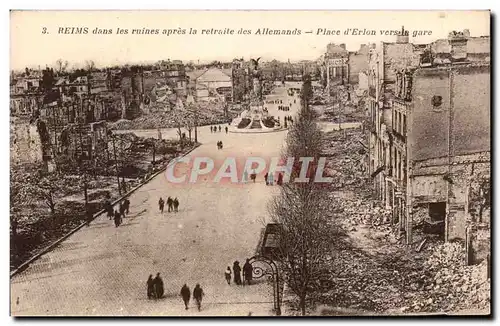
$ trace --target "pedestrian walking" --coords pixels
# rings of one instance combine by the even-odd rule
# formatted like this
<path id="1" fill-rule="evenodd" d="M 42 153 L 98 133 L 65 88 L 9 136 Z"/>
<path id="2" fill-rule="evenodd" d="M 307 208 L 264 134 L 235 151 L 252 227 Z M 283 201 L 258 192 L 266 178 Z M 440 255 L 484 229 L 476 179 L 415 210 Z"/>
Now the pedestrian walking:
<path id="1" fill-rule="evenodd" d="M 188 310 L 190 298 L 191 296 L 191 292 L 189 288 L 185 283 L 181 289 L 180 294 L 183 300 L 185 306 L 185 310 Z"/>
<path id="2" fill-rule="evenodd" d="M 243 272 L 244 280 L 243 284 L 244 286 L 246 282 L 249 286 L 251 284 L 252 278 L 253 268 L 250 263 L 249 259 L 246 259 L 246 261 L 243 267 Z"/>
<path id="3" fill-rule="evenodd" d="M 225 129 L 226 135 L 228 132 L 228 127 L 226 125 Z"/>
<path id="4" fill-rule="evenodd" d="M 121 223 L 122 219 L 121 218 L 121 214 L 116 210 L 115 209 L 114 215 L 114 219 L 115 227 L 118 227 Z"/>
<path id="5" fill-rule="evenodd" d="M 156 298 L 159 299 L 163 297 L 164 293 L 164 284 L 162 278 L 160 277 L 160 273 L 157 273 L 156 277 L 154 278 L 153 283 L 155 295 Z"/>
<path id="6" fill-rule="evenodd" d="M 241 285 L 241 268 L 238 261 L 235 261 L 233 264 L 233 271 L 234 283 L 238 285 Z"/>
<path id="7" fill-rule="evenodd" d="M 122 217 L 125 218 L 125 212 L 126 210 L 124 202 L 122 202 L 121 204 L 120 202 L 119 208 L 119 212 Z"/>
<path id="8" fill-rule="evenodd" d="M 113 210 L 113 206 L 112 206 L 110 201 L 108 200 L 107 199 L 104 206 L 107 213 L 107 215 L 109 218 L 109 220 L 112 220 L 113 218 L 114 213 Z"/>
<path id="9" fill-rule="evenodd" d="M 267 185 L 269 185 L 269 178 L 268 180 L 269 175 L 267 171 L 265 175 L 266 176 L 264 176 L 266 184 Z"/>
<path id="10" fill-rule="evenodd" d="M 271 186 L 273 186 L 274 181 L 273 174 L 274 173 L 269 173 L 268 178 L 268 184 Z"/>
<path id="11" fill-rule="evenodd" d="M 169 196 L 167 199 L 168 212 L 171 212 L 172 210 L 173 201 L 171 197 Z"/>
<path id="12" fill-rule="evenodd" d="M 86 211 L 86 217 L 85 215 L 86 221 L 86 225 L 87 227 L 91 225 L 90 224 L 93 218 L 93 214 L 91 212 L 89 208 L 87 208 Z"/>
<path id="13" fill-rule="evenodd" d="M 221 126 L 220 125 L 218 126 L 219 132 L 221 132 Z"/>
<path id="14" fill-rule="evenodd" d="M 257 177 L 256 172 L 257 171 L 253 170 L 250 176 L 250 177 L 254 184 L 256 181 L 256 175 Z"/>
<path id="15" fill-rule="evenodd" d="M 217 144 L 217 149 L 220 150 L 220 141 L 218 141 Z"/>
<path id="16" fill-rule="evenodd" d="M 225 274 L 225 278 L 227 283 L 228 283 L 229 286 L 231 282 L 231 270 L 229 266 L 228 266 L 224 274 Z"/>
<path id="17" fill-rule="evenodd" d="M 160 197 L 158 204 L 159 205 L 159 209 L 161 212 L 162 214 L 164 210 L 164 205 L 165 203 L 163 199 L 163 198 Z"/>
<path id="18" fill-rule="evenodd" d="M 224 142 L 220 141 L 220 148 L 222 151 L 223 147 L 223 143 Z"/>
<path id="19" fill-rule="evenodd" d="M 196 284 L 195 288 L 193 291 L 193 298 L 195 299 L 198 310 L 199 312 L 201 309 L 201 307 L 202 299 L 204 295 L 204 293 L 201 287 L 200 288 L 200 284 Z"/>
<path id="20" fill-rule="evenodd" d="M 130 202 L 130 201 L 127 197 L 124 201 L 124 205 L 125 213 L 128 214 L 129 214 Z"/>
<path id="21" fill-rule="evenodd" d="M 154 275 L 150 274 L 148 279 L 147 282 L 147 295 L 148 299 L 152 299 L 155 298 L 153 276 Z"/>
<path id="22" fill-rule="evenodd" d="M 283 182 L 283 174 L 281 173 L 279 173 L 278 176 L 277 184 L 280 186 L 282 186 Z"/>
<path id="23" fill-rule="evenodd" d="M 178 212 L 179 202 L 177 198 L 177 197 L 173 200 L 173 205 L 175 213 L 176 212 Z"/>
<path id="24" fill-rule="evenodd" d="M 211 125 L 210 128 L 211 133 L 213 133 L 213 129 Z"/>

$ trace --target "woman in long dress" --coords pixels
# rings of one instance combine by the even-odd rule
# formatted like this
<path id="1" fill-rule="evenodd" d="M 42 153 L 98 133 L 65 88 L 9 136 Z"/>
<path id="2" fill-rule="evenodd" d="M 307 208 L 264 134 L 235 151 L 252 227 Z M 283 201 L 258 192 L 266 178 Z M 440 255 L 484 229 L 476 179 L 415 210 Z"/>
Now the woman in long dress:
<path id="1" fill-rule="evenodd" d="M 235 261 L 233 265 L 233 271 L 234 283 L 238 285 L 240 285 L 242 284 L 241 277 L 241 268 L 238 261 Z"/>

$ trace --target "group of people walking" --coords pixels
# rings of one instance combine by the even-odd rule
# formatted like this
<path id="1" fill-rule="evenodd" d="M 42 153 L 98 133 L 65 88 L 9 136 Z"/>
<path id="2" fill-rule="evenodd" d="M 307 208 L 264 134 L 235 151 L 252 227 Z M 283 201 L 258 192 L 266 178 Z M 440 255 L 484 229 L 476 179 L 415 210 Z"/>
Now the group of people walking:
<path id="1" fill-rule="evenodd" d="M 196 285 L 193 291 L 192 295 L 196 303 L 196 305 L 199 312 L 201 309 L 201 305 L 204 294 L 205 295 L 203 290 L 200 285 L 201 284 L 196 284 Z M 191 297 L 191 293 L 190 288 L 185 283 L 181 289 L 180 294 L 183 300 L 185 306 L 185 310 L 189 310 L 189 304 Z"/>
<path id="2" fill-rule="evenodd" d="M 214 133 L 218 131 L 219 132 L 223 131 L 222 130 L 222 128 L 219 124 L 218 128 L 217 126 L 210 126 L 210 129 L 212 133 Z M 228 127 L 226 126 L 225 126 L 225 132 L 227 135 L 228 131 Z"/>
<path id="3" fill-rule="evenodd" d="M 288 106 L 278 106 L 278 110 L 281 111 L 289 111 L 290 109 L 290 107 Z"/>
<path id="4" fill-rule="evenodd" d="M 241 269 L 239 261 L 235 261 L 233 264 L 232 272 L 230 267 L 228 266 L 225 272 L 225 278 L 228 285 L 230 285 L 232 276 L 235 284 L 244 286 L 245 284 L 250 285 L 252 280 L 253 267 L 252 266 L 249 259 L 245 259 L 247 260 Z M 243 281 L 242 278 L 242 271 L 243 273 Z"/>
<path id="5" fill-rule="evenodd" d="M 266 184 L 267 185 L 273 186 L 274 184 L 274 177 L 273 173 L 270 173 L 266 172 L 265 176 L 264 176 Z M 278 177 L 276 183 L 277 185 L 281 186 L 283 183 L 283 175 L 282 173 L 278 173 Z"/>
<path id="6" fill-rule="evenodd" d="M 284 118 L 284 122 L 285 121 L 291 124 L 293 123 L 293 119 L 292 116 L 285 116 Z"/>
<path id="7" fill-rule="evenodd" d="M 164 283 L 161 277 L 160 278 L 160 273 L 157 273 L 156 277 L 154 279 L 152 273 L 149 277 L 147 281 L 147 295 L 148 299 L 159 299 L 163 298 L 164 294 Z"/>
<path id="8" fill-rule="evenodd" d="M 170 196 L 167 199 L 167 212 L 178 212 L 179 204 L 177 197 L 176 196 L 173 200 Z M 161 196 L 158 203 L 160 212 L 162 213 L 164 212 L 164 208 L 165 202 Z"/>
<path id="9" fill-rule="evenodd" d="M 125 218 L 127 213 L 128 214 L 129 214 L 130 204 L 130 199 L 126 198 L 121 202 L 120 202 L 118 210 L 114 210 L 113 206 L 109 200 L 106 201 L 105 205 L 105 209 L 109 218 L 109 220 L 114 220 L 115 226 L 116 227 L 120 226 L 123 222 L 123 218 Z"/>
<path id="10" fill-rule="evenodd" d="M 222 150 L 223 149 L 223 145 L 222 141 L 218 141 L 217 144 L 217 146 L 218 150 Z"/>
<path id="11" fill-rule="evenodd" d="M 248 181 L 249 175 L 247 170 L 245 169 L 243 173 L 242 179 L 241 182 L 243 183 L 247 183 Z M 256 174 L 255 170 L 253 170 L 250 175 L 250 179 L 255 183 L 257 174 Z"/>
<path id="12" fill-rule="evenodd" d="M 164 283 L 158 272 L 154 279 L 152 273 L 149 277 L 147 281 L 147 295 L 148 299 L 152 299 L 157 300 L 163 298 L 165 294 Z M 201 305 L 204 292 L 199 283 L 194 288 L 192 295 L 196 303 L 199 312 L 201 309 Z M 180 294 L 183 300 L 186 310 L 190 309 L 189 308 L 189 303 L 191 299 L 191 291 L 187 284 L 184 284 L 181 289 Z"/>

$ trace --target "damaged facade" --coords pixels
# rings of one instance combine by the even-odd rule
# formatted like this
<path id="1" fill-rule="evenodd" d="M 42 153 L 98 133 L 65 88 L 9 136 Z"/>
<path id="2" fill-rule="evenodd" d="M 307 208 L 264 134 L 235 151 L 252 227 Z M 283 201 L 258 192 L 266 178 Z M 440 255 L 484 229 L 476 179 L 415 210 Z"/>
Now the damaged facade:
<path id="1" fill-rule="evenodd" d="M 463 33 L 454 33 L 446 40 L 439 40 L 426 46 L 415 46 L 401 39 L 394 43 L 383 43 L 379 53 L 371 55 L 369 83 L 371 127 L 369 165 L 376 195 L 393 213 L 393 221 L 406 235 L 407 244 L 412 244 L 412 229 L 423 222 L 436 233 L 441 234 L 446 241 L 458 240 L 477 241 L 478 230 L 489 230 L 490 176 L 490 87 L 489 38 L 471 38 L 465 30 Z M 476 258 L 480 257 L 486 251 L 476 250 Z"/>

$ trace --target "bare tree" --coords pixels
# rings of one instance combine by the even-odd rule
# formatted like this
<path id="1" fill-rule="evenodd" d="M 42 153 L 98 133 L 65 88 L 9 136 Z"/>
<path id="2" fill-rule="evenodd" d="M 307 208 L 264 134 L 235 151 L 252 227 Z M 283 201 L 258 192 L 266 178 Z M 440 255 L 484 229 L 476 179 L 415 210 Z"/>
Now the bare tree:
<path id="1" fill-rule="evenodd" d="M 333 231 L 329 228 L 328 216 L 326 212 L 325 203 L 327 203 L 326 193 L 323 188 L 313 183 L 288 183 L 281 186 L 281 193 L 272 200 L 269 210 L 273 222 L 281 224 L 281 229 L 278 256 L 279 261 L 289 288 L 298 298 L 302 315 L 306 315 L 306 303 L 309 295 L 314 291 L 317 284 L 327 272 L 327 261 L 330 251 Z"/>
<path id="2" fill-rule="evenodd" d="M 63 177 L 57 173 L 47 173 L 39 171 L 34 173 L 24 173 L 20 171 L 13 174 L 11 190 L 11 207 L 18 207 L 24 205 L 31 205 L 40 200 L 49 208 L 51 216 L 55 217 L 56 199 L 57 194 L 61 191 L 61 181 Z"/>
<path id="3" fill-rule="evenodd" d="M 69 62 L 67 60 L 63 61 L 62 59 L 58 59 L 56 62 L 56 66 L 57 72 L 58 74 L 62 74 L 62 73 L 66 72 L 67 69 L 69 65 Z"/>
<path id="4" fill-rule="evenodd" d="M 328 218 L 326 203 L 328 203 L 327 193 L 321 184 L 314 183 L 315 165 L 309 165 L 308 175 L 309 182 L 298 183 L 294 182 L 284 184 L 279 195 L 272 200 L 269 206 L 269 211 L 272 221 L 281 225 L 278 255 L 278 259 L 285 275 L 285 279 L 290 289 L 298 298 L 302 315 L 306 315 L 306 303 L 309 295 L 315 290 L 315 286 L 327 271 L 327 260 L 330 256 L 332 234 L 339 232 Z M 322 134 L 314 121 L 315 117 L 309 110 L 303 109 L 290 129 L 287 139 L 286 155 L 294 157 L 296 162 L 299 157 L 312 157 L 317 161 L 322 149 Z M 292 178 L 297 176 L 300 170 L 300 166 L 294 166 Z"/>
<path id="5" fill-rule="evenodd" d="M 179 141 L 180 141 L 182 146 L 183 141 L 182 137 L 183 131 L 182 133 L 182 128 L 186 127 L 187 123 L 186 114 L 186 112 L 179 110 L 175 110 L 175 109 L 171 112 L 172 116 L 172 120 L 174 124 L 174 126 L 177 130 L 177 133 L 179 137 Z"/>
<path id="6" fill-rule="evenodd" d="M 185 127 L 188 132 L 189 141 L 192 142 L 192 131 L 193 131 L 195 126 L 194 123 L 194 119 L 190 117 L 189 117 L 186 122 L 186 126 Z"/>
<path id="7" fill-rule="evenodd" d="M 92 72 L 95 68 L 95 62 L 92 60 L 87 60 L 85 63 L 85 70 L 89 71 L 87 72 Z"/>

